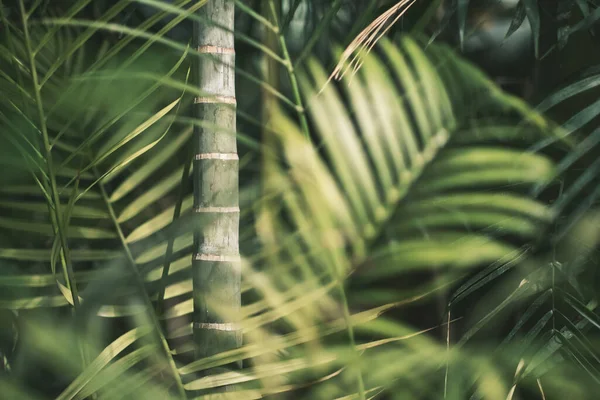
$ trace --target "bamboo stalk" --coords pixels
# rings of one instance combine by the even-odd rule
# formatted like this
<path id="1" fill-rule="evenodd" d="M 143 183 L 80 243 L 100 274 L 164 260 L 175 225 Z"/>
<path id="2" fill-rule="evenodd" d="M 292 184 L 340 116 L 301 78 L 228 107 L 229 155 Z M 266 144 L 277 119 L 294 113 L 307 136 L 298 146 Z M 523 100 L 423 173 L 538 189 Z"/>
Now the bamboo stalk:
<path id="1" fill-rule="evenodd" d="M 235 321 L 241 305 L 240 287 L 241 271 L 239 252 L 239 222 L 238 161 L 236 136 L 228 132 L 235 132 L 236 124 L 234 25 L 234 0 L 211 0 L 196 13 L 200 18 L 194 20 L 193 46 L 202 55 L 194 60 L 194 82 L 205 96 L 196 97 L 193 105 L 195 118 L 222 129 L 210 129 L 194 125 L 194 147 L 195 153 L 193 170 L 194 188 L 194 211 L 200 222 L 195 230 L 194 252 L 192 264 L 194 309 L 193 318 L 193 332 L 197 359 L 208 357 L 221 352 L 234 349 L 241 345 L 241 332 Z M 214 370 L 204 372 L 208 374 L 218 372 Z"/>

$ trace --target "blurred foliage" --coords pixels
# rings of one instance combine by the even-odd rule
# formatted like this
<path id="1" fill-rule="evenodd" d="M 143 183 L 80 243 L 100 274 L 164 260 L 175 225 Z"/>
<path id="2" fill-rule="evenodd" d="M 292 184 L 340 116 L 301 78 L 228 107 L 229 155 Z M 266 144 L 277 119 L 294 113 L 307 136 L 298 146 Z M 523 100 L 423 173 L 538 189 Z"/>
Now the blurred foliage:
<path id="1" fill-rule="evenodd" d="M 0 162 L 5 169 L 0 185 L 0 393 L 7 399 L 159 399 L 178 398 L 178 386 L 190 398 L 208 398 L 226 389 L 225 398 L 548 399 L 594 399 L 600 380 L 597 256 L 599 179 L 597 105 L 573 101 L 592 97 L 600 82 L 599 70 L 592 66 L 580 76 L 543 89 L 549 94 L 537 107 L 504 92 L 483 72 L 462 59 L 453 46 L 470 43 L 468 16 L 477 1 L 417 3 L 400 18 L 380 24 L 391 29 L 368 56 L 363 42 L 357 49 L 360 67 L 338 81 L 328 79 L 338 58 L 331 45 L 348 45 L 375 18 L 396 5 L 394 1 L 286 0 L 274 16 L 260 1 L 237 1 L 236 41 L 240 166 L 241 249 L 244 259 L 241 316 L 244 346 L 206 359 L 194 359 L 190 320 L 192 311 L 191 256 L 192 230 L 211 221 L 193 216 L 190 143 L 192 125 L 204 123 L 189 116 L 191 95 L 202 95 L 189 81 L 190 59 L 204 56 L 188 46 L 194 13 L 204 2 L 191 1 L 117 0 L 59 2 L 24 0 L 0 3 Z M 548 35 L 536 27 L 545 3 L 522 0 L 503 13 L 512 17 L 506 36 L 516 35 L 521 24 L 530 24 L 534 44 Z M 570 7 L 582 15 L 554 34 L 556 50 L 573 45 L 571 33 L 592 30 L 598 18 L 596 3 L 573 1 Z M 244 367 L 215 374 L 215 368 L 238 362 Z M 277 80 L 267 74 L 267 59 L 278 68 Z M 536 67 L 547 68 L 537 44 Z M 498 10 L 480 2 L 479 7 L 493 14 Z M 267 33 L 275 36 L 275 44 L 265 45 Z M 432 39 L 450 38 L 450 47 Z M 534 49 L 516 44 L 517 53 Z M 260 168 L 266 158 L 273 168 Z"/>

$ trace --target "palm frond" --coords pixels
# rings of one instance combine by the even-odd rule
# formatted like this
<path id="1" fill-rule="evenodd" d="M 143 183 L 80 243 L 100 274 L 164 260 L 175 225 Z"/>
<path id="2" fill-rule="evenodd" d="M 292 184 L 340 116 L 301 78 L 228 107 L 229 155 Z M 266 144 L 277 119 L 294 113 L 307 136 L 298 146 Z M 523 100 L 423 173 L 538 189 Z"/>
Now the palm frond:
<path id="1" fill-rule="evenodd" d="M 308 60 L 306 74 L 299 73 L 284 32 L 297 8 L 292 3 L 286 15 L 262 16 L 249 6 L 241 11 L 277 35 L 279 49 L 253 46 L 287 69 L 287 91 L 253 72 L 237 67 L 241 79 L 272 94 L 285 106 L 269 115 L 281 153 L 274 156 L 271 199 L 258 199 L 278 206 L 261 210 L 271 214 L 276 241 L 265 240 L 244 259 L 242 295 L 246 301 L 238 317 L 246 344 L 236 349 L 193 361 L 191 259 L 192 227 L 211 221 L 191 219 L 192 200 L 188 189 L 190 125 L 204 122 L 183 118 L 188 93 L 197 94 L 187 82 L 186 57 L 201 55 L 165 34 L 180 21 L 195 19 L 192 13 L 202 2 L 177 1 L 174 5 L 150 0 L 137 1 L 158 11 L 155 17 L 131 28 L 114 19 L 129 3 L 120 0 L 93 22 L 75 18 L 87 2 L 80 0 L 38 32 L 31 26 L 30 48 L 40 49 L 40 57 L 17 51 L 2 52 L 0 83 L 12 96 L 0 102 L 0 123 L 11 135 L 11 144 L 24 178 L 0 186 L 0 207 L 12 215 L 0 217 L 0 234 L 8 239 L 0 250 L 0 260 L 9 272 L 0 276 L 3 292 L 0 307 L 21 311 L 72 306 L 80 299 L 76 321 L 91 328 L 31 324 L 26 327 L 41 361 L 59 360 L 50 367 L 64 372 L 70 383 L 61 388 L 60 399 L 92 397 L 176 398 L 175 382 L 181 397 L 212 393 L 229 386 L 231 398 L 256 398 L 310 391 L 312 398 L 338 398 L 400 393 L 405 398 L 439 397 L 444 389 L 444 368 L 459 377 L 449 389 L 450 397 L 463 398 L 476 392 L 492 399 L 504 399 L 514 382 L 502 376 L 503 369 L 516 361 L 473 355 L 467 345 L 493 317 L 517 300 L 533 302 L 508 338 L 516 338 L 522 328 L 533 321 L 524 342 L 539 353 L 524 371 L 539 377 L 559 347 L 593 372 L 594 353 L 575 347 L 573 339 L 586 350 L 591 348 L 579 332 L 586 327 L 566 314 L 576 312 L 589 326 L 598 327 L 592 304 L 566 292 L 559 333 L 546 336 L 553 314 L 548 317 L 548 271 L 535 255 L 540 237 L 552 227 L 562 207 L 548 208 L 540 196 L 570 164 L 569 158 L 558 164 L 548 153 L 530 149 L 544 140 L 548 147 L 573 148 L 574 140 L 523 103 L 505 94 L 448 49 L 432 45 L 425 52 L 417 41 L 404 37 L 398 45 L 382 40 L 379 55 L 364 54 L 352 85 L 335 86 L 319 64 Z M 447 286 L 464 277 L 449 299 L 450 311 L 513 270 L 525 271 L 526 281 L 506 284 L 515 294 L 469 326 L 459 347 L 449 349 L 429 335 L 432 328 L 420 329 L 395 321 L 391 312 L 428 294 L 411 297 L 396 287 L 414 272 L 433 271 L 444 278 L 431 287 Z M 114 44 L 105 45 L 95 61 L 78 56 L 100 30 L 125 34 Z M 42 124 L 46 125 L 53 162 L 48 162 L 37 143 Z M 363 38 L 371 48 L 389 22 L 381 19 Z M 128 326 L 115 337 L 97 336 L 96 326 L 111 327 L 122 321 Z M 393 287 L 393 295 L 359 301 L 376 285 Z M 2 391 L 29 399 L 26 391 L 9 379 L 0 381 Z M 80 290 L 73 295 L 66 279 L 55 271 L 68 262 L 74 267 L 70 277 Z M 59 345 L 66 340 L 80 344 L 83 360 Z M 207 372 L 242 361 L 245 368 L 203 376 Z M 158 62 L 150 49 L 176 50 Z M 155 34 L 149 29 L 167 15 L 173 18 Z M 48 118 L 32 118 L 31 108 L 39 106 Z M 429 387 L 420 384 L 424 375 L 437 377 Z M 241 42 L 259 44 L 254 38 L 236 33 Z M 40 78 L 37 86 L 28 79 L 36 69 Z M 386 16 L 394 18 L 404 9 L 398 6 Z M 55 239 L 62 228 L 67 247 Z M 25 39 L 17 34 L 10 42 L 17 46 Z M 451 331 L 456 321 L 451 318 L 443 326 Z M 57 190 L 47 190 L 53 174 Z M 550 341 L 562 339 L 561 346 L 551 348 Z M 63 228 L 50 215 L 61 215 Z M 151 63 L 153 71 L 138 72 Z M 128 48 L 138 42 L 143 50 Z M 27 242 L 17 240 L 26 231 Z"/>

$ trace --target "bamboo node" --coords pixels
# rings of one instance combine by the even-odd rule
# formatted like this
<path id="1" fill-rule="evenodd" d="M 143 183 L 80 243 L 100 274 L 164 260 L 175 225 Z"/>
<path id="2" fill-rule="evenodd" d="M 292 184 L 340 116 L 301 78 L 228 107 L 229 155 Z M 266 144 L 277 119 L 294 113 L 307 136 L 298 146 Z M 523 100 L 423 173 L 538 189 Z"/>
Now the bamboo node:
<path id="1" fill-rule="evenodd" d="M 216 96 L 204 97 L 195 97 L 194 99 L 194 103 L 197 104 L 231 104 L 235 105 L 237 104 L 236 97 L 215 95 Z"/>
<path id="2" fill-rule="evenodd" d="M 198 329 L 216 330 L 223 331 L 236 331 L 241 329 L 235 324 L 233 323 L 194 323 L 194 327 Z"/>
<path id="3" fill-rule="evenodd" d="M 239 207 L 195 207 L 194 210 L 195 213 L 239 213 L 240 211 Z"/>
<path id="4" fill-rule="evenodd" d="M 240 262 L 241 260 L 239 255 L 220 255 L 202 254 L 199 253 L 195 254 L 194 259 L 198 261 L 206 261 L 227 262 Z"/>
<path id="5" fill-rule="evenodd" d="M 239 158 L 237 153 L 200 153 L 195 155 L 195 159 L 198 160 L 210 159 L 227 160 L 238 160 Z"/>
<path id="6" fill-rule="evenodd" d="M 225 47 L 208 45 L 203 45 L 205 46 L 200 46 L 196 49 L 199 53 L 210 54 L 235 54 L 235 49 L 233 48 L 229 48 Z"/>

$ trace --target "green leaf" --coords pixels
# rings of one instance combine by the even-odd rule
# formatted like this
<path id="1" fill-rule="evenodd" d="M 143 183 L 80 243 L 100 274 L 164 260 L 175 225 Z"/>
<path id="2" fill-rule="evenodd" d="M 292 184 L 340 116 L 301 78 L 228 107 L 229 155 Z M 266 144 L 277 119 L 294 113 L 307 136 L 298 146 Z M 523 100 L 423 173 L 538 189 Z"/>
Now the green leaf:
<path id="1" fill-rule="evenodd" d="M 513 214 L 493 211 L 477 211 L 469 210 L 468 212 L 454 211 L 449 211 L 435 207 L 426 211 L 422 214 L 404 215 L 404 219 L 408 222 L 400 222 L 394 227 L 389 230 L 395 235 L 409 237 L 418 232 L 429 232 L 442 230 L 458 230 L 491 232 L 493 234 L 509 234 L 531 239 L 535 238 L 541 231 L 542 225 L 537 221 L 532 221 Z"/>
<path id="2" fill-rule="evenodd" d="M 172 221 L 173 211 L 175 206 L 171 206 L 152 218 L 140 225 L 129 234 L 126 238 L 126 243 L 134 243 L 151 235 L 168 226 Z M 183 214 L 191 209 L 193 204 L 193 196 L 190 195 L 185 198 L 182 204 L 181 211 Z"/>
<path id="3" fill-rule="evenodd" d="M 584 304 L 582 303 L 573 296 L 565 291 L 560 291 L 566 303 L 572 307 L 579 315 L 592 324 L 596 328 L 600 329 L 600 318 L 594 313 Z"/>
<path id="4" fill-rule="evenodd" d="M 79 49 L 89 40 L 98 29 L 97 27 L 91 26 L 86 31 L 77 36 L 75 40 L 70 45 L 68 49 L 57 57 L 57 58 L 49 68 L 44 77 L 40 81 L 40 85 L 43 86 L 64 63 Z M 113 5 L 114 6 L 98 19 L 98 21 L 108 21 L 120 13 L 123 9 L 129 5 L 128 0 L 122 0 Z M 75 9 L 83 4 L 75 4 Z"/>
<path id="5" fill-rule="evenodd" d="M 539 51 L 540 29 L 540 17 L 539 6 L 537 0 L 521 0 L 524 5 L 526 14 L 530 24 L 533 35 L 535 56 L 539 59 Z"/>
<path id="6" fill-rule="evenodd" d="M 0 258 L 28 261 L 50 261 L 50 250 L 44 249 L 28 249 L 6 248 L 0 248 Z M 107 260 L 118 258 L 121 254 L 119 251 L 103 250 L 79 249 L 72 249 L 70 252 L 71 258 L 75 261 L 84 261 Z"/>
<path id="7" fill-rule="evenodd" d="M 566 351 L 572 358 L 576 360 L 584 371 L 598 383 L 600 383 L 600 372 L 595 367 L 568 338 L 559 331 L 555 333 L 557 337 L 560 342 L 565 348 L 561 349 L 564 353 Z"/>
<path id="8" fill-rule="evenodd" d="M 579 343 L 580 348 L 586 351 L 590 358 L 593 358 L 596 363 L 600 363 L 600 359 L 596 353 L 595 347 L 593 343 L 588 339 L 583 331 L 576 325 L 564 314 L 556 309 L 556 314 L 565 325 L 568 330 L 567 333 L 570 333 L 575 340 Z"/>
<path id="9" fill-rule="evenodd" d="M 154 125 L 164 117 L 179 104 L 180 100 L 179 98 L 169 104 L 153 115 L 148 119 L 138 126 L 131 132 L 126 135 L 115 144 L 107 144 L 104 148 L 100 150 L 97 157 L 84 169 L 86 170 L 99 164 L 113 153 Z"/>
<path id="10" fill-rule="evenodd" d="M 122 223 L 136 216 L 152 203 L 160 199 L 165 197 L 167 193 L 176 187 L 180 182 L 176 179 L 181 176 L 184 167 L 180 167 L 158 182 L 153 186 L 127 205 L 118 217 L 118 222 Z"/>
<path id="11" fill-rule="evenodd" d="M 525 7 L 523 1 L 519 0 L 514 13 L 511 23 L 507 32 L 504 39 L 507 39 L 521 27 L 527 15 Z"/>
<path id="12" fill-rule="evenodd" d="M 117 356 L 129 346 L 150 332 L 149 328 L 143 328 L 139 327 L 129 331 L 118 338 L 109 345 L 105 347 L 103 351 L 86 368 L 56 399 L 61 400 L 73 399 L 77 394 L 81 390 L 105 367 Z"/>
<path id="13" fill-rule="evenodd" d="M 7 229 L 32 233 L 48 236 L 55 236 L 54 228 L 49 224 L 29 222 L 17 219 L 0 217 L 0 227 Z M 70 226 L 67 233 L 68 237 L 72 238 L 95 239 L 109 239 L 116 238 L 116 236 L 112 231 L 100 228 L 96 228 L 80 226 Z"/>
<path id="14" fill-rule="evenodd" d="M 148 358 L 157 352 L 157 347 L 147 345 L 135 350 L 110 364 L 100 371 L 85 384 L 82 379 L 79 385 L 82 389 L 73 396 L 64 398 L 85 399 L 97 392 L 110 386 L 120 383 L 123 376 L 127 379 L 131 369 L 142 361 Z M 143 376 L 151 375 L 151 371 L 143 370 Z M 72 391 L 79 389 L 75 388 Z M 78 378 L 82 376 L 81 374 Z"/>
<path id="15" fill-rule="evenodd" d="M 547 290 L 536 298 L 521 316 L 517 322 L 503 340 L 500 348 L 505 348 L 507 343 L 511 342 L 520 329 L 529 321 L 532 317 L 544 304 L 552 295 L 552 290 Z M 547 321 L 547 317 L 543 316 L 536 325 L 545 325 L 545 322 L 539 322 L 542 321 Z M 549 315 L 552 316 L 552 313 Z"/>
<path id="16" fill-rule="evenodd" d="M 464 39 L 467 22 L 468 11 L 470 0 L 457 0 L 457 9 L 456 9 L 458 21 L 459 31 L 459 38 L 461 49 L 464 47 Z"/>
<path id="17" fill-rule="evenodd" d="M 579 8 L 583 16 L 586 17 L 590 14 L 590 10 L 589 5 L 588 5 L 586 0 L 575 0 L 575 2 Z"/>
<path id="18" fill-rule="evenodd" d="M 468 298 L 469 295 L 485 286 L 516 266 L 525 259 L 530 250 L 529 248 L 516 249 L 512 252 L 507 254 L 479 272 L 462 284 L 451 296 L 449 302 L 449 306 L 452 306 L 453 304 Z"/>
<path id="19" fill-rule="evenodd" d="M 128 174 L 124 181 L 113 191 L 110 197 L 110 202 L 115 202 L 119 200 L 141 184 L 141 182 L 149 177 L 161 166 L 176 153 L 187 140 L 191 137 L 192 129 L 186 129 L 175 139 L 166 144 L 164 148 L 159 150 L 158 154 L 154 155 L 142 165 L 134 172 Z M 109 177 L 117 176 L 115 173 Z M 103 182 L 106 183 L 107 179 L 105 178 Z"/>
<path id="20" fill-rule="evenodd" d="M 514 215 L 518 215 L 545 222 L 550 222 L 554 216 L 550 209 L 545 205 L 538 201 L 507 192 L 492 193 L 468 192 L 467 193 L 447 194 L 438 195 L 434 197 L 421 199 L 418 202 L 410 203 L 403 207 L 400 212 L 407 215 L 426 215 L 432 209 L 445 210 L 449 212 L 458 211 L 467 213 L 472 210 L 480 211 L 485 210 L 503 212 Z"/>
<path id="21" fill-rule="evenodd" d="M 522 299 L 531 289 L 531 282 L 527 281 L 523 281 L 516 289 L 506 296 L 501 302 L 478 321 L 463 334 L 457 344 L 458 347 L 461 347 L 467 342 L 493 318 L 515 301 Z M 543 321 L 542 326 L 548 321 L 544 318 L 540 321 Z"/>
<path id="22" fill-rule="evenodd" d="M 0 193 L 19 195 L 41 195 L 40 187 L 35 185 L 6 185 L 0 188 Z M 100 194 L 98 192 L 91 190 L 87 190 L 83 195 L 85 199 L 96 199 L 100 198 Z M 73 188 L 66 188 L 59 192 L 59 197 L 64 198 L 70 198 L 73 192 Z"/>
<path id="23" fill-rule="evenodd" d="M 148 263 L 158 259 L 163 260 L 167 247 L 167 241 L 164 241 L 162 244 L 156 245 L 145 250 L 140 254 L 136 257 L 135 262 L 141 264 Z M 193 234 L 185 234 L 175 239 L 173 247 L 173 253 L 177 252 L 189 247 L 193 244 Z"/>
<path id="24" fill-rule="evenodd" d="M 3 377 L 0 381 L 0 390 L 6 398 L 12 399 L 27 400 L 42 400 L 39 396 L 32 393 L 24 387 L 20 387 L 17 382 L 13 379 Z"/>
<path id="25" fill-rule="evenodd" d="M 487 264 L 492 263 L 514 250 L 511 246 L 500 243 L 484 236 L 474 235 L 436 235 L 427 240 L 412 240 L 406 239 L 401 242 L 392 244 L 386 249 L 371 255 L 372 262 L 376 265 L 386 265 L 386 268 L 374 268 L 361 272 L 361 280 L 369 280 L 387 278 L 405 272 L 426 267 L 434 269 L 445 267 L 457 270 L 463 270 Z"/>
<path id="26" fill-rule="evenodd" d="M 539 104 L 535 108 L 542 112 L 546 111 L 558 104 L 570 98 L 600 85 L 600 75 L 594 75 L 582 79 L 563 88 L 553 93 L 546 98 Z"/>
<path id="27" fill-rule="evenodd" d="M 0 200 L 0 207 L 11 208 L 9 209 L 28 211 L 39 213 L 48 214 L 49 212 L 48 207 L 46 203 L 32 202 L 23 202 Z M 71 214 L 72 217 L 90 219 L 104 219 L 108 217 L 108 214 L 103 210 L 87 206 L 80 205 L 78 204 L 73 207 Z"/>

